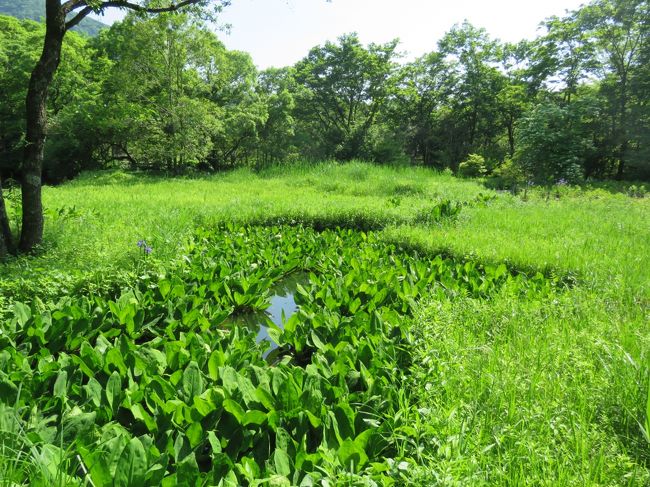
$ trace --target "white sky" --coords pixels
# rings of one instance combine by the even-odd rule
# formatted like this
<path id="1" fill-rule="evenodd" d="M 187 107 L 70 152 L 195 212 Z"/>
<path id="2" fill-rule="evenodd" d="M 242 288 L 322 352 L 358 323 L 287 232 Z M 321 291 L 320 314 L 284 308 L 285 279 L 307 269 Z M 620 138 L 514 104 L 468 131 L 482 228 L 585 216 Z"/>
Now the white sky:
<path id="1" fill-rule="evenodd" d="M 250 53 L 256 65 L 262 69 L 272 66 L 290 66 L 308 54 L 309 49 L 328 40 L 335 41 L 340 35 L 356 31 L 364 43 L 374 42 L 381 43 L 396 38 L 402 40 L 398 50 L 408 53 L 406 59 L 412 59 L 435 49 L 437 40 L 455 24 L 466 19 L 476 26 L 485 28 L 492 37 L 507 41 L 536 38 L 539 22 L 552 15 L 561 15 L 580 6 L 586 0 L 346 0 L 233 0 L 232 5 L 224 10 L 221 21 L 231 25 L 231 33 L 220 32 L 219 36 L 229 49 L 243 50 Z M 107 23 L 120 17 L 119 12 L 113 11 L 101 20 Z"/>

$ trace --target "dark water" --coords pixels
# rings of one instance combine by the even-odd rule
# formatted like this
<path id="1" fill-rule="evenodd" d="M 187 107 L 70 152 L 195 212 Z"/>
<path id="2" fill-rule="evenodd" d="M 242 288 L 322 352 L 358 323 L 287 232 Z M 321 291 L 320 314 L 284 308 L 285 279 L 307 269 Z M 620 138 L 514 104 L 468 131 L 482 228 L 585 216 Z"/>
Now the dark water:
<path id="1" fill-rule="evenodd" d="M 269 320 L 282 329 L 285 322 L 299 310 L 294 298 L 298 284 L 306 284 L 308 280 L 307 274 L 301 273 L 295 273 L 285 278 L 274 286 L 271 290 L 270 305 L 263 313 L 253 313 L 237 316 L 235 323 L 242 324 L 258 332 L 256 340 L 259 343 L 265 340 L 269 342 L 271 346 L 264 354 L 265 358 L 274 350 L 278 347 L 269 336 L 268 331 L 268 324 L 267 320 Z"/>

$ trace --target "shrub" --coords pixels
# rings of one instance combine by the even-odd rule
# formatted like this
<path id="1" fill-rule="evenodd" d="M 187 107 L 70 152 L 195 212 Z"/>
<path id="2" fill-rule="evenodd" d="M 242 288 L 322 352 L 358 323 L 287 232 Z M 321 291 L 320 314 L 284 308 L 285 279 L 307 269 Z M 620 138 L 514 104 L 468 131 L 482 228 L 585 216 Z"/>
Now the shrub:
<path id="1" fill-rule="evenodd" d="M 521 167 L 514 163 L 511 158 L 506 158 L 502 164 L 493 171 L 491 185 L 499 189 L 514 189 L 526 183 L 526 179 L 525 174 Z"/>
<path id="2" fill-rule="evenodd" d="M 460 164 L 458 170 L 459 175 L 463 177 L 480 177 L 486 174 L 487 171 L 484 157 L 480 155 L 476 154 L 470 154 L 467 159 Z"/>

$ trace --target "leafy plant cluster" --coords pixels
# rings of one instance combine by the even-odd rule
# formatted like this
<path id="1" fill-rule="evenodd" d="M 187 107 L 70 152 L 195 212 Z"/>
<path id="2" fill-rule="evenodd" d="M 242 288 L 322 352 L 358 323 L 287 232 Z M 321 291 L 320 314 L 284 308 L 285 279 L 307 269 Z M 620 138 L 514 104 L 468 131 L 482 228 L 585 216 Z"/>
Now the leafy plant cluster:
<path id="1" fill-rule="evenodd" d="M 20 468 L 5 468 L 4 476 L 17 484 L 29 479 L 33 485 L 73 484 L 92 481 L 94 485 L 311 485 L 326 481 L 387 485 L 405 481 L 413 453 L 403 441 L 410 406 L 404 384 L 408 383 L 412 341 L 407 319 L 419 297 L 432 295 L 444 300 L 458 296 L 486 297 L 502 288 L 517 294 L 548 292 L 555 284 L 542 276 L 513 275 L 504 265 L 487 266 L 413 254 L 380 240 L 374 234 L 343 230 L 316 231 L 299 227 L 242 227 L 231 225 L 219 230 L 200 230 L 186 246 L 182 257 L 159 275 L 147 277 L 114 296 L 65 297 L 55 303 L 14 304 L 13 317 L 0 328 L 0 402 L 5 420 L 0 436 L 0 444 L 13 448 L 10 459 L 27 458 Z M 238 314 L 267 308 L 270 287 L 298 270 L 309 274 L 309 283 L 300 287 L 296 298 L 300 308 L 281 328 L 267 323 L 278 348 L 271 364 L 263 358 L 268 342 L 256 343 L 256 331 L 236 324 Z"/>

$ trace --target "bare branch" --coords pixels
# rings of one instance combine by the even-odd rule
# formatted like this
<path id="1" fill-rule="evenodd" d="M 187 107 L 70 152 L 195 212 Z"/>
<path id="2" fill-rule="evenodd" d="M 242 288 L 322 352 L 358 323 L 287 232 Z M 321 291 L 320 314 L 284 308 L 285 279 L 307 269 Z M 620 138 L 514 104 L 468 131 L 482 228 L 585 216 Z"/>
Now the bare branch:
<path id="1" fill-rule="evenodd" d="M 82 6 L 86 6 L 87 4 L 86 0 L 69 0 L 64 3 L 61 5 L 62 10 L 66 15 L 75 9 L 76 9 Z"/>
<path id="2" fill-rule="evenodd" d="M 87 6 L 76 14 L 68 21 L 66 22 L 65 27 L 66 31 L 70 29 L 78 24 L 88 15 L 93 12 L 92 7 Z"/>
<path id="3" fill-rule="evenodd" d="M 153 8 L 143 6 L 128 0 L 108 0 L 103 2 L 96 7 L 88 6 L 87 0 L 69 0 L 61 6 L 66 14 L 84 5 L 84 8 L 73 16 L 66 24 L 65 28 L 68 30 L 80 23 L 86 16 L 95 11 L 100 12 L 107 8 L 113 7 L 129 9 L 137 12 L 146 13 L 158 13 L 173 12 L 189 6 L 198 4 L 206 0 L 183 0 L 176 3 L 172 3 L 166 7 L 157 7 Z M 223 0 L 220 2 L 224 5 L 229 4 L 229 0 Z"/>
<path id="4" fill-rule="evenodd" d="M 143 13 L 155 13 L 174 12 L 184 7 L 200 3 L 202 0 L 184 0 L 177 3 L 173 3 L 166 7 L 151 8 L 140 5 L 127 0 L 108 0 L 110 1 L 105 1 L 100 4 L 99 9 L 102 10 L 105 8 L 112 7 L 124 8 Z"/>

